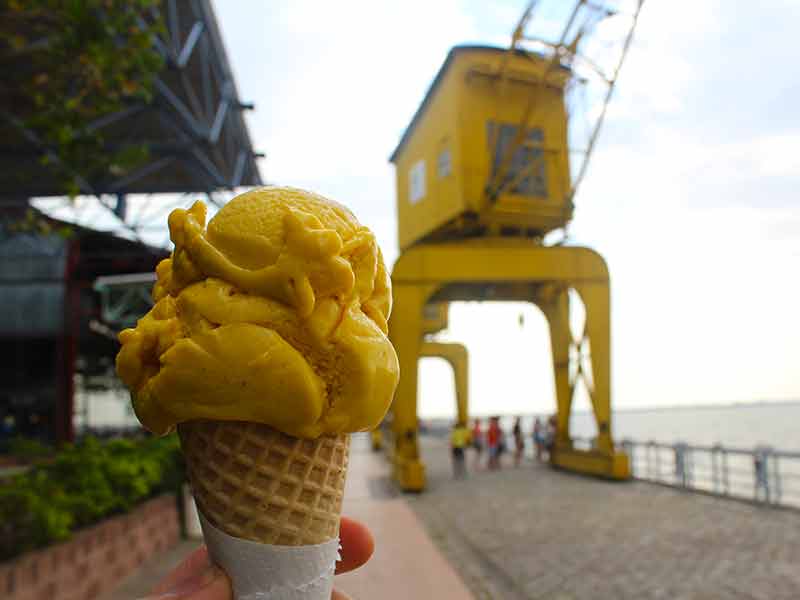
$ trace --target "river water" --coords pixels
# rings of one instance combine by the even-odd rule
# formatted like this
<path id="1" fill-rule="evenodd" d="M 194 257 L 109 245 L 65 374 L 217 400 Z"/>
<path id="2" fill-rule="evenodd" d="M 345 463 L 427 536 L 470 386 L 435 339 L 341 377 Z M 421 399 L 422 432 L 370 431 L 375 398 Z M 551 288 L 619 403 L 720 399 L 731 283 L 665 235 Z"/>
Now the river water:
<path id="1" fill-rule="evenodd" d="M 640 442 L 654 441 L 671 444 L 680 441 L 695 445 L 711 445 L 719 443 L 729 447 L 748 449 L 766 445 L 785 451 L 800 451 L 800 402 L 782 402 L 708 406 L 648 408 L 644 409 L 615 411 L 612 420 L 612 433 L 616 442 L 627 438 Z M 573 437 L 592 438 L 597 434 L 593 416 L 589 413 L 576 413 L 571 418 L 571 433 Z M 546 418 L 546 415 L 522 415 L 522 424 L 525 432 L 530 433 L 535 416 Z M 509 433 L 515 417 L 508 415 L 501 415 L 501 425 Z M 446 427 L 449 421 L 444 419 L 433 419 L 427 422 L 436 427 Z"/>
<path id="2" fill-rule="evenodd" d="M 800 402 L 749 404 L 718 406 L 684 407 L 619 411 L 615 414 L 612 425 L 614 437 L 618 440 L 629 438 L 639 441 L 651 440 L 668 443 L 680 441 L 697 445 L 711 445 L 719 443 L 729 446 L 748 448 L 765 445 L 788 451 L 800 451 Z M 584 413 L 572 416 L 572 435 L 590 437 L 595 429 L 592 416 Z"/>

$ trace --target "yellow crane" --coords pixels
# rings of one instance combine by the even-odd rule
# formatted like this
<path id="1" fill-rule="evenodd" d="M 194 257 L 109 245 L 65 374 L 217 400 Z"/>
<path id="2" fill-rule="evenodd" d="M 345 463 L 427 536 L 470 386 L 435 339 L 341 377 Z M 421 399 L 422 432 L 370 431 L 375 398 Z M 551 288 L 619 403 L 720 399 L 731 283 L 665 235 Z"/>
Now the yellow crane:
<path id="1" fill-rule="evenodd" d="M 545 243 L 548 233 L 565 229 L 572 218 L 576 191 L 584 175 L 621 66 L 630 44 L 643 0 L 612 2 L 579 0 L 530 3 L 513 32 L 510 47 L 460 46 L 451 50 L 390 159 L 396 167 L 398 234 L 401 254 L 393 269 L 394 308 L 389 331 L 400 361 L 401 377 L 390 418 L 390 451 L 394 476 L 404 490 L 424 490 L 426 474 L 417 443 L 417 367 L 419 358 L 432 352 L 428 335 L 446 320 L 448 302 L 468 300 L 523 301 L 535 303 L 548 319 L 557 399 L 557 428 L 552 464 L 567 469 L 617 479 L 630 477 L 629 457 L 614 446 L 611 427 L 609 279 L 604 259 L 587 247 Z M 586 382 L 597 424 L 597 438 L 591 451 L 574 448 L 568 427 L 572 400 L 579 377 Z M 586 308 L 585 328 L 575 340 L 569 329 L 570 289 L 578 293 Z M 573 101 L 583 95 L 590 107 L 581 112 Z M 459 420 L 466 419 L 466 390 L 460 403 Z M 549 10 L 538 24 L 534 13 Z M 582 358 L 589 354 L 590 368 L 584 368 Z M 494 341 L 502 353 L 502 340 Z"/>

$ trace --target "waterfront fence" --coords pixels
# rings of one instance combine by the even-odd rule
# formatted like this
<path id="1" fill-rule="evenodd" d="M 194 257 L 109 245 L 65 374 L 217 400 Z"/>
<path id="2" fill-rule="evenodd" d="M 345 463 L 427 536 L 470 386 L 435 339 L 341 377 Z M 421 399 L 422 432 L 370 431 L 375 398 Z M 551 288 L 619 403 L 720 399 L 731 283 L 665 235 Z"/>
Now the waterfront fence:
<path id="1" fill-rule="evenodd" d="M 730 447 L 719 444 L 710 446 L 696 445 L 680 442 L 670 444 L 653 441 L 646 442 L 624 439 L 620 445 L 630 456 L 632 476 L 637 479 L 663 484 L 688 490 L 753 501 L 762 504 L 800 508 L 800 452 L 781 451 L 768 446 L 761 446 L 750 449 Z M 573 441 L 576 447 L 591 447 L 592 440 L 578 439 Z"/>

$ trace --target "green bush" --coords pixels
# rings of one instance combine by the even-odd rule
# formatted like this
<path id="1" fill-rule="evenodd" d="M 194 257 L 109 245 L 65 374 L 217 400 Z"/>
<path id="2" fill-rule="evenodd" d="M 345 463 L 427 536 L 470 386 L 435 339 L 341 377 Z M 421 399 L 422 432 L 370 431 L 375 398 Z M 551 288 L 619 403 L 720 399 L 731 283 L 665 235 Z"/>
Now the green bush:
<path id="1" fill-rule="evenodd" d="M 37 465 L 28 472 L 6 480 L 0 486 L 0 560 L 5 560 L 23 552 L 67 538 L 72 530 L 98 521 L 107 516 L 127 511 L 142 500 L 167 491 L 178 492 L 184 480 L 184 468 L 177 438 L 173 435 L 162 439 L 149 438 L 137 441 L 118 440 L 102 443 L 93 438 L 87 438 L 78 444 L 65 447 L 49 462 Z"/>
<path id="2" fill-rule="evenodd" d="M 7 453 L 19 459 L 26 461 L 33 461 L 50 456 L 55 452 L 53 448 L 37 440 L 26 438 L 18 435 L 7 442 Z"/>
<path id="3" fill-rule="evenodd" d="M 31 478 L 18 477 L 11 484 L 0 487 L 0 560 L 4 560 L 27 551 L 68 538 L 73 522 L 72 515 L 62 506 L 63 494 L 56 497 L 43 495 L 38 482 Z"/>

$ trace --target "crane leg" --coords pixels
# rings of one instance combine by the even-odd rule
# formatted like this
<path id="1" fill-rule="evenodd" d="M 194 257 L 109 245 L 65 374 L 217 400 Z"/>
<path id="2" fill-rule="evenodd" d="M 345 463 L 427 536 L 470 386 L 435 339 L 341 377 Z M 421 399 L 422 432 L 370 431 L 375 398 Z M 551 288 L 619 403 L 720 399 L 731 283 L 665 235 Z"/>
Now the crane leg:
<path id="1" fill-rule="evenodd" d="M 580 295 L 586 308 L 586 334 L 589 340 L 592 375 L 591 380 L 591 400 L 597 427 L 596 449 L 609 453 L 614 451 L 610 428 L 611 417 L 610 396 L 610 355 L 609 290 L 607 284 L 594 283 L 576 285 L 576 290 Z"/>
<path id="2" fill-rule="evenodd" d="M 420 351 L 420 357 L 440 357 L 447 361 L 451 366 L 453 370 L 456 395 L 457 424 L 465 428 L 468 424 L 468 353 L 466 347 L 461 343 L 423 342 Z"/>
<path id="3" fill-rule="evenodd" d="M 554 371 L 557 411 L 556 443 L 560 446 L 570 446 L 570 435 L 569 426 L 573 391 L 569 376 L 569 353 L 571 341 L 569 325 L 569 297 L 566 286 L 547 285 L 543 287 L 538 296 L 536 303 L 546 316 L 549 325 L 552 356 Z"/>
<path id="4" fill-rule="evenodd" d="M 404 491 L 421 491 L 425 486 L 425 467 L 420 459 L 418 441 L 417 392 L 418 363 L 422 342 L 422 311 L 430 291 L 426 286 L 395 284 L 393 288 L 394 300 L 394 308 L 390 326 L 390 335 L 398 356 L 401 375 L 392 408 L 392 417 L 393 453 L 391 458 L 395 479 Z"/>

